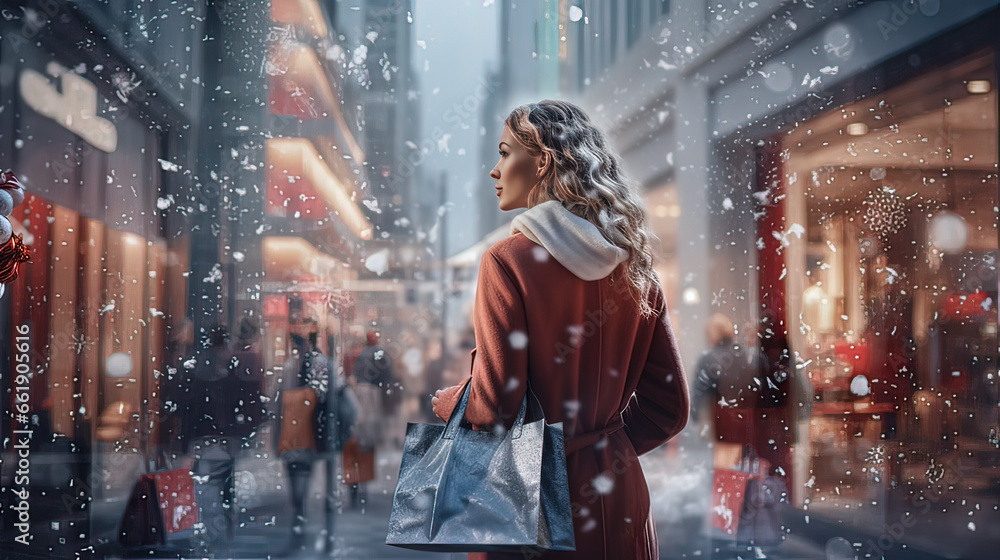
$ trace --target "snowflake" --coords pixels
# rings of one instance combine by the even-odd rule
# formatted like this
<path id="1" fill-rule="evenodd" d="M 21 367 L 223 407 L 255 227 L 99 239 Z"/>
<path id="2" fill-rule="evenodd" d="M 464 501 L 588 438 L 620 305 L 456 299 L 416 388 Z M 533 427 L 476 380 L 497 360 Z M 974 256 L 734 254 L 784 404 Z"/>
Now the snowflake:
<path id="1" fill-rule="evenodd" d="M 868 450 L 865 461 L 868 466 L 868 472 L 875 481 L 880 481 L 882 469 L 886 460 L 885 445 L 878 445 Z"/>
<path id="2" fill-rule="evenodd" d="M 91 345 L 83 334 L 74 334 L 72 337 L 71 347 L 77 355 L 81 354 L 87 347 Z"/>
<path id="3" fill-rule="evenodd" d="M 941 481 L 944 477 L 946 471 L 943 465 L 939 464 L 932 458 L 925 472 L 925 476 L 930 484 L 935 484 Z"/>
<path id="4" fill-rule="evenodd" d="M 592 480 L 592 483 L 596 491 L 600 494 L 610 494 L 614 487 L 614 481 L 610 476 L 605 473 L 601 473 Z"/>
<path id="5" fill-rule="evenodd" d="M 905 225 L 907 220 L 905 204 L 892 187 L 884 185 L 880 188 L 871 191 L 864 202 L 865 209 L 864 220 L 869 229 L 884 242 L 892 235 L 901 230 Z"/>
<path id="6" fill-rule="evenodd" d="M 520 331 L 514 331 L 510 333 L 508 338 L 511 348 L 519 350 L 524 350 L 527 346 L 528 341 L 528 337 L 525 332 Z"/>

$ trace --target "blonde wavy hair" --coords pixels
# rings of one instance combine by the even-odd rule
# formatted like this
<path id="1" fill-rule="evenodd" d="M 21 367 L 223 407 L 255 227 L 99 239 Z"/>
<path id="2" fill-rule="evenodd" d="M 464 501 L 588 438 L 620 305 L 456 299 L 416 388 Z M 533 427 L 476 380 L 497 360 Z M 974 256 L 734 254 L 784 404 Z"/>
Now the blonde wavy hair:
<path id="1" fill-rule="evenodd" d="M 649 228 L 644 202 L 639 195 L 637 186 L 624 175 L 619 156 L 609 146 L 604 135 L 592 122 L 582 109 L 571 103 L 559 100 L 543 100 L 517 107 L 506 118 L 505 123 L 528 154 L 535 157 L 545 152 L 549 157 L 538 184 L 528 195 L 528 208 L 549 200 L 558 200 L 571 212 L 593 223 L 609 242 L 628 251 L 629 257 L 613 272 L 613 276 L 624 276 L 643 317 L 649 317 L 658 312 L 649 303 L 649 292 L 659 285 L 653 269 L 652 240 L 660 241 Z"/>

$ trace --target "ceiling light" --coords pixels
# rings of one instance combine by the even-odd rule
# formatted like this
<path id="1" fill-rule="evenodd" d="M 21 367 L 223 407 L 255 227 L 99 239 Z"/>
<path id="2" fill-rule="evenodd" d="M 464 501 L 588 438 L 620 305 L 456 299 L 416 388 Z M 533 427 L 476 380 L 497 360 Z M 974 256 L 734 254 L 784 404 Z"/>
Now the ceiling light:
<path id="1" fill-rule="evenodd" d="M 846 130 L 847 134 L 854 136 L 861 136 L 867 134 L 868 130 L 868 126 L 862 122 L 858 122 L 856 123 L 852 123 L 847 125 Z"/>
<path id="2" fill-rule="evenodd" d="M 968 93 L 973 94 L 983 94 L 988 93 L 991 89 L 991 83 L 987 80 L 971 80 L 967 82 L 966 86 Z"/>

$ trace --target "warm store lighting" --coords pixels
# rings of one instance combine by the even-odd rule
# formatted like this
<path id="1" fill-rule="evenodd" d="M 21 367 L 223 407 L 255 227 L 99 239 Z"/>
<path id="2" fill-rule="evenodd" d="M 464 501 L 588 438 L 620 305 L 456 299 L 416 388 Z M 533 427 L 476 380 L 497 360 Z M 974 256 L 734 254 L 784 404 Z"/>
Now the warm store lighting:
<path id="1" fill-rule="evenodd" d="M 358 206 L 352 202 L 353 189 L 344 184 L 320 157 L 312 143 L 305 138 L 275 138 L 267 140 L 267 157 L 270 166 L 286 172 L 292 176 L 300 176 L 306 179 L 334 212 L 356 234 L 365 240 L 365 231 L 370 238 L 371 225 Z"/>
<path id="2" fill-rule="evenodd" d="M 294 42 L 274 43 L 270 54 L 272 62 L 278 68 L 287 67 L 287 72 L 275 77 L 276 85 L 286 97 L 298 97 L 304 93 L 311 99 L 315 100 L 316 105 L 297 109 L 293 114 L 303 120 L 319 118 L 331 118 L 335 121 L 351 155 L 358 162 L 367 161 L 364 152 L 354 136 L 342 111 L 339 98 L 315 51 L 306 45 Z M 274 92 L 271 96 L 277 96 L 279 92 Z"/>
<path id="3" fill-rule="evenodd" d="M 852 123 L 847 125 L 846 130 L 847 134 L 853 136 L 862 136 L 866 134 L 869 130 L 867 125 L 861 121 L 857 123 Z"/>
<path id="4" fill-rule="evenodd" d="M 699 291 L 693 287 L 688 287 L 684 289 L 682 294 L 682 298 L 685 304 L 691 305 L 695 305 L 701 302 Z"/>
<path id="5" fill-rule="evenodd" d="M 967 82 L 966 86 L 968 93 L 973 94 L 983 94 L 988 93 L 991 89 L 991 83 L 987 80 L 971 80 Z"/>
<path id="6" fill-rule="evenodd" d="M 271 0 L 271 19 L 276 22 L 294 25 L 309 31 L 314 37 L 321 38 L 327 35 L 327 25 L 321 9 L 316 0 Z"/>

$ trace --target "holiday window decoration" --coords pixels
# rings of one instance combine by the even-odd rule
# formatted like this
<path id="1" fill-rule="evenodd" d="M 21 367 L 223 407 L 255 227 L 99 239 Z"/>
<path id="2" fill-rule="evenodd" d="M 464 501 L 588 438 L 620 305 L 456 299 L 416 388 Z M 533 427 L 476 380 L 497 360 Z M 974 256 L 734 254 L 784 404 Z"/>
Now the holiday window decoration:
<path id="1" fill-rule="evenodd" d="M 14 208 L 23 202 L 25 197 L 24 188 L 12 170 L 4 170 L 0 176 L 0 285 L 12 282 L 18 275 L 19 264 L 31 261 L 30 250 L 23 242 L 21 234 L 14 234 L 12 225 L 9 218 Z"/>

